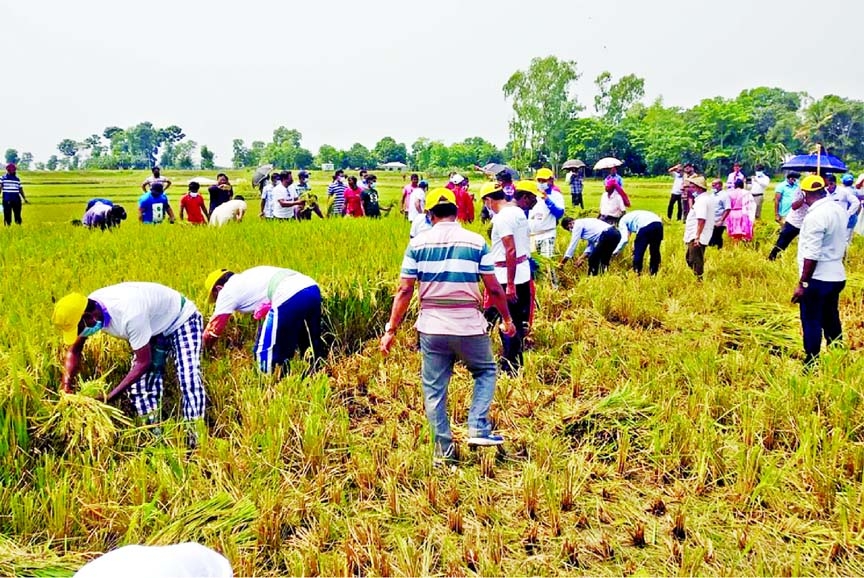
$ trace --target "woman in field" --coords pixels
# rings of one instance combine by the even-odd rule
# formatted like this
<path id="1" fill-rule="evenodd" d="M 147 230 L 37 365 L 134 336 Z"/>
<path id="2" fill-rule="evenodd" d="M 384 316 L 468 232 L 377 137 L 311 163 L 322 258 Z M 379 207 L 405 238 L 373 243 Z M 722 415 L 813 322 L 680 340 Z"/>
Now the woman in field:
<path id="1" fill-rule="evenodd" d="M 755 209 L 754 201 L 751 193 L 744 189 L 744 181 L 738 178 L 734 183 L 734 187 L 728 191 L 730 212 L 726 220 L 727 231 L 730 238 L 735 242 L 752 240 L 753 234 L 753 222 L 751 214 Z"/>
<path id="2" fill-rule="evenodd" d="M 622 215 L 626 212 L 627 204 L 623 190 L 616 180 L 608 178 L 605 182 L 605 192 L 601 197 L 599 215 L 599 219 L 611 225 L 617 225 Z"/>
<path id="3" fill-rule="evenodd" d="M 348 176 L 348 185 L 344 192 L 345 210 L 345 215 L 351 217 L 362 217 L 365 215 L 362 201 L 362 190 L 358 185 L 356 176 Z"/>

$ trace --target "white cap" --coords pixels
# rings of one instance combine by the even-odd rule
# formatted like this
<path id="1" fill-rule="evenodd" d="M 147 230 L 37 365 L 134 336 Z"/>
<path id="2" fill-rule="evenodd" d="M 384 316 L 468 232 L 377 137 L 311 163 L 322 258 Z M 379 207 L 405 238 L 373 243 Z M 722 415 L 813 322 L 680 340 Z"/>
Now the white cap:
<path id="1" fill-rule="evenodd" d="M 454 174 L 450 179 L 451 184 L 458 184 L 462 183 L 465 179 L 463 176 L 457 173 L 458 174 Z"/>

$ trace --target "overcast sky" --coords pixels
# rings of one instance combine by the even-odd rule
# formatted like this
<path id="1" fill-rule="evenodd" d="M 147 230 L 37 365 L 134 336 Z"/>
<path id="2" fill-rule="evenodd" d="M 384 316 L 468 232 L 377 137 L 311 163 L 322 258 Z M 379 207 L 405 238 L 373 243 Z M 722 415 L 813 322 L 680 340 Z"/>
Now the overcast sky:
<path id="1" fill-rule="evenodd" d="M 218 164 L 230 165 L 232 138 L 269 141 L 274 128 L 282 125 L 302 131 L 304 146 L 315 152 L 324 142 L 344 149 L 358 141 L 370 147 L 387 134 L 410 146 L 419 135 L 450 142 L 479 134 L 499 145 L 506 143 L 509 109 L 500 89 L 514 70 L 527 67 L 533 57 L 551 55 L 577 61 L 582 76 L 576 88 L 581 103 L 589 109 L 593 103 L 593 78 L 606 69 L 616 78 L 632 72 L 646 79 L 646 101 L 661 96 L 668 105 L 691 106 L 707 96 L 734 96 L 743 89 L 767 84 L 819 96 L 829 93 L 864 100 L 864 79 L 858 69 L 864 59 L 864 40 L 857 28 L 864 16 L 864 1 L 837 0 L 827 3 L 798 0 L 610 0 L 586 2 L 579 0 L 302 1 L 280 0 L 151 0 L 142 3 L 119 0 L 1 0 L 0 58 L 3 63 L 0 147 L 33 152 L 37 160 L 46 160 L 62 138 L 82 139 L 111 125 L 126 127 L 148 119 L 159 127 L 177 123 L 192 140 L 216 150 Z"/>

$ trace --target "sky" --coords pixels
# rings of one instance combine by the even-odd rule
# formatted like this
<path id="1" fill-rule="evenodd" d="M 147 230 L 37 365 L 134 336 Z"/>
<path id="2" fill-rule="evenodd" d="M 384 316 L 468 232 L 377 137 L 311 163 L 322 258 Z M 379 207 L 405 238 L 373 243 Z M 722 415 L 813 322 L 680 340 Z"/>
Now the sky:
<path id="1" fill-rule="evenodd" d="M 357 141 L 371 148 L 384 135 L 409 145 L 422 136 L 448 143 L 479 135 L 503 147 L 511 109 L 501 90 L 511 73 L 528 67 L 532 58 L 552 55 L 577 62 L 581 77 L 573 89 L 582 105 L 592 112 L 595 76 L 608 69 L 615 78 L 632 73 L 645 78 L 646 103 L 662 95 L 665 104 L 689 107 L 710 96 L 733 97 L 746 88 L 771 85 L 820 97 L 829 94 L 864 100 L 864 78 L 855 69 L 864 61 L 864 42 L 855 26 L 864 19 L 864 1 L 838 0 L 824 4 L 799 0 L 606 0 L 598 3 L 579 0 L 439 0 L 421 3 L 409 0 L 328 1 L 264 0 L 150 0 L 146 3 L 111 0 L 0 0 L 0 57 L 6 73 L 2 76 L 0 147 L 32 152 L 38 162 L 57 152 L 56 144 L 65 138 L 80 140 L 109 126 L 127 127 L 148 120 L 161 127 L 177 123 L 191 139 L 216 151 L 216 164 L 230 166 L 232 139 L 269 141 L 275 127 L 297 128 L 303 135 L 303 146 L 314 152 L 324 143 L 345 149 Z M 824 6 L 831 6 L 826 17 L 817 13 Z"/>

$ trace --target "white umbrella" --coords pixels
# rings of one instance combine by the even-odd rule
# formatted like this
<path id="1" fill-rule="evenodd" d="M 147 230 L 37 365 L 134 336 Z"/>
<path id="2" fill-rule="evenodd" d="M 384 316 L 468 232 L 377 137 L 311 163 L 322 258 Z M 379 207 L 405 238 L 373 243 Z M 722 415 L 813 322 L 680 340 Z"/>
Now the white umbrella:
<path id="1" fill-rule="evenodd" d="M 605 157 L 596 162 L 593 168 L 595 170 L 602 170 L 609 169 L 623 165 L 623 162 L 613 157 Z"/>
<path id="2" fill-rule="evenodd" d="M 189 183 L 196 182 L 200 185 L 207 185 L 205 186 L 213 185 L 217 183 L 217 181 L 206 177 L 198 176 L 190 179 Z"/>

